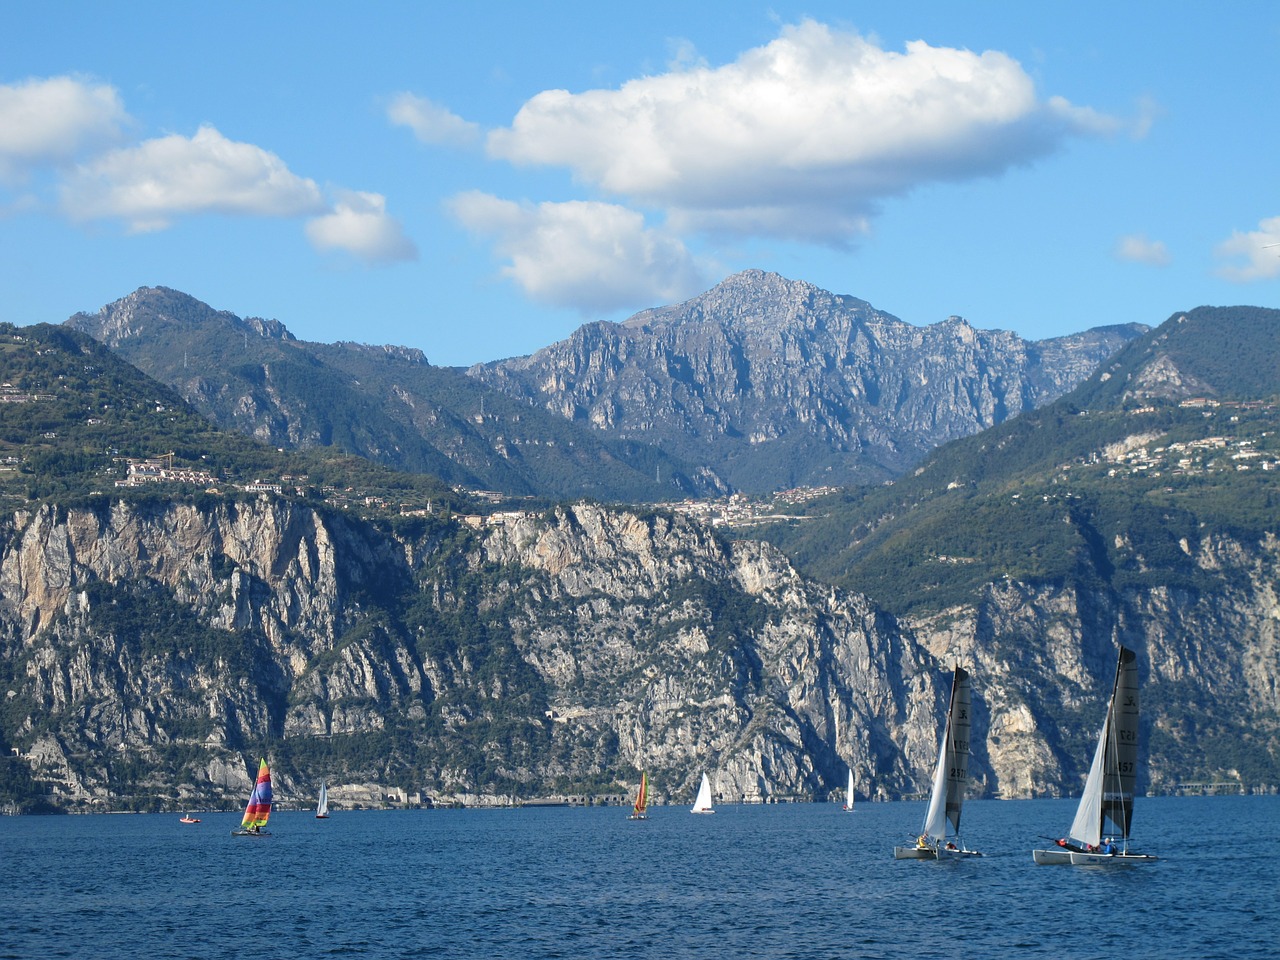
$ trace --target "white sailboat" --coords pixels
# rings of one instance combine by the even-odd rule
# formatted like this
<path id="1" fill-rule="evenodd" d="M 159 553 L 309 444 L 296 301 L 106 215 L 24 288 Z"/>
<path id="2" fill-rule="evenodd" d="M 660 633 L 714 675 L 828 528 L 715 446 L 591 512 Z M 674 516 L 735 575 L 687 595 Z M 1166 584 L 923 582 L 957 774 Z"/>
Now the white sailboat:
<path id="1" fill-rule="evenodd" d="M 1058 840 L 1055 849 L 1033 850 L 1034 861 L 1041 865 L 1064 864 L 1084 865 L 1127 864 L 1155 861 L 1157 857 L 1128 853 L 1128 842 L 1132 821 L 1137 768 L 1139 705 L 1138 675 L 1135 652 L 1121 647 L 1109 706 L 1078 808 L 1067 837 Z M 1116 845 L 1111 836 L 1103 836 L 1109 820 L 1121 845 Z"/>
<path id="2" fill-rule="evenodd" d="M 322 780 L 320 787 L 317 807 L 315 817 L 318 819 L 325 819 L 329 818 L 327 793 L 327 782 Z"/>
<path id="3" fill-rule="evenodd" d="M 712 814 L 715 812 L 712 806 L 711 789 L 709 779 L 706 773 L 704 772 L 698 794 L 690 813 L 699 814 Z"/>
<path id="4" fill-rule="evenodd" d="M 969 754 L 970 716 L 970 678 L 968 672 L 957 665 L 954 669 L 952 687 L 945 728 L 933 780 L 930 799 L 921 833 L 913 846 L 894 846 L 894 859 L 943 859 L 966 856 L 981 856 L 979 852 L 966 849 L 960 839 L 959 829 Z M 952 829 L 950 838 L 947 830 L 948 826 Z"/>
<path id="5" fill-rule="evenodd" d="M 848 779 L 845 803 L 842 809 L 847 812 L 852 812 L 854 808 L 854 774 L 851 767 L 848 773 Z"/>

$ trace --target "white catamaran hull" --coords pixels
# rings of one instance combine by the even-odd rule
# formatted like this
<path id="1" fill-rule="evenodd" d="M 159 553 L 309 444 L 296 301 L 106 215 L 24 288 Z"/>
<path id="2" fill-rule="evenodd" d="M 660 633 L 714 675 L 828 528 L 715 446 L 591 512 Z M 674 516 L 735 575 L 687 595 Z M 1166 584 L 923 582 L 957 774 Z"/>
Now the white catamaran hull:
<path id="1" fill-rule="evenodd" d="M 894 846 L 894 858 L 897 860 L 934 860 L 938 859 L 937 852 L 931 847 L 907 846 Z"/>
<path id="2" fill-rule="evenodd" d="M 1149 855 L 1118 853 L 1113 854 L 1093 853 L 1083 851 L 1055 850 L 1033 850 L 1033 861 L 1039 865 L 1087 865 L 1094 866 L 1117 865 L 1132 865 L 1153 862 L 1159 858 Z"/>

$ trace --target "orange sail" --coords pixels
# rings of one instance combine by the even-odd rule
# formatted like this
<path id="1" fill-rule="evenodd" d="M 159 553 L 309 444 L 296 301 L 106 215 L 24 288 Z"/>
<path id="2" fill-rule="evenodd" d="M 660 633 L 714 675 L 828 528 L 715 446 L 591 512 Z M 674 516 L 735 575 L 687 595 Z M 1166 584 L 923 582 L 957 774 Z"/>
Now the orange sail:
<path id="1" fill-rule="evenodd" d="M 635 802 L 633 808 L 633 813 L 630 819 L 646 819 L 647 803 L 647 774 L 642 771 L 641 781 Z"/>

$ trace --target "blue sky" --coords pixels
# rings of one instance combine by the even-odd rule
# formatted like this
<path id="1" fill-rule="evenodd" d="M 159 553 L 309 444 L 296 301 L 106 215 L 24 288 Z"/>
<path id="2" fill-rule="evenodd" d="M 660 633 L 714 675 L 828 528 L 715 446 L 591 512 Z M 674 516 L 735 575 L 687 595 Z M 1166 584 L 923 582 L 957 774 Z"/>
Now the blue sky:
<path id="1" fill-rule="evenodd" d="M 279 319 L 302 340 L 411 344 L 437 364 L 459 365 L 529 353 L 587 323 L 689 298 L 743 268 L 762 268 L 863 299 L 915 325 L 962 315 L 976 327 L 1012 329 L 1033 340 L 1120 321 L 1153 323 L 1200 304 L 1280 304 L 1280 3 L 1156 3 L 648 2 L 642 10 L 589 3 L 47 3 L 0 6 L 0 320 L 20 324 L 61 321 L 150 284 L 173 287 L 235 314 Z"/>

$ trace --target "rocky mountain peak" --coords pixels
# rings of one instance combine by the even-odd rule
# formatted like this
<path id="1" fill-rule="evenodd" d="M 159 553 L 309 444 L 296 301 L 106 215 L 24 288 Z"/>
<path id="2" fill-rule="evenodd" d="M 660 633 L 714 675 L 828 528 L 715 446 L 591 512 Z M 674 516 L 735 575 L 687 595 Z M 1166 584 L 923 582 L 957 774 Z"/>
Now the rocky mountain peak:
<path id="1" fill-rule="evenodd" d="M 884 480 L 902 471 L 939 443 L 979 431 L 1047 401 L 1073 388 L 1141 329 L 1097 331 L 1032 344 L 1009 332 L 978 330 L 960 316 L 923 328 L 908 324 L 862 300 L 760 270 L 746 270 L 685 303 L 643 311 L 621 325 L 595 323 L 529 357 L 473 367 L 469 374 L 514 397 L 629 440 L 655 441 L 692 462 L 702 462 L 742 489 L 758 491 L 807 484 L 845 484 Z"/>
<path id="2" fill-rule="evenodd" d="M 757 269 L 749 269 L 731 276 L 704 293 L 680 304 L 643 311 L 625 322 L 623 327 L 653 331 L 672 326 L 708 323 L 744 334 L 751 332 L 774 332 L 794 326 L 811 328 L 836 315 L 850 313 L 860 318 L 873 316 L 878 319 L 900 322 L 886 314 L 881 314 L 864 301 L 851 297 L 835 295 L 809 282 L 789 279 L 778 274 Z"/>
<path id="3" fill-rule="evenodd" d="M 86 333 L 113 349 L 132 338 L 142 338 L 169 327 L 213 326 L 220 325 L 229 326 L 239 331 L 247 329 L 260 337 L 291 342 L 296 339 L 280 321 L 254 317 L 242 319 L 230 311 L 218 310 L 188 294 L 164 286 L 144 287 L 103 307 L 95 314 L 79 312 L 67 321 L 67 325 Z"/>

